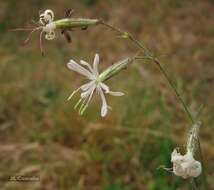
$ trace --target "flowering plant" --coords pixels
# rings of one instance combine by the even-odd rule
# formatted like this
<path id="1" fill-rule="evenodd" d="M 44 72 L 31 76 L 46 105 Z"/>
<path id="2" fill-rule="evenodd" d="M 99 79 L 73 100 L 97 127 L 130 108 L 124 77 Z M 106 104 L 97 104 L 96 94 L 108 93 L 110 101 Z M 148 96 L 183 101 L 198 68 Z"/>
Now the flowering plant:
<path id="1" fill-rule="evenodd" d="M 105 117 L 110 107 L 108 106 L 105 95 L 120 96 L 125 94 L 121 92 L 114 92 L 110 90 L 109 86 L 106 85 L 106 81 L 119 73 L 133 62 L 137 60 L 149 60 L 157 66 L 165 78 L 176 95 L 183 108 L 193 127 L 190 135 L 188 139 L 186 154 L 182 155 L 175 149 L 173 151 L 171 155 L 171 162 L 174 164 L 172 169 L 174 174 L 183 178 L 197 177 L 202 173 L 203 163 L 195 160 L 194 155 L 197 143 L 199 143 L 199 139 L 198 130 L 200 125 L 196 121 L 182 97 L 177 90 L 176 86 L 169 76 L 168 73 L 159 60 L 152 52 L 145 47 L 143 43 L 138 40 L 131 34 L 107 23 L 100 19 L 78 18 L 71 18 L 72 11 L 71 10 L 66 13 L 66 17 L 58 20 L 54 20 L 54 12 L 49 9 L 41 13 L 36 28 L 16 29 L 14 30 L 22 30 L 31 31 L 25 42 L 28 42 L 32 33 L 36 31 L 40 30 L 40 49 L 43 54 L 42 41 L 43 34 L 45 34 L 45 39 L 50 40 L 54 40 L 56 29 L 61 30 L 61 33 L 65 35 L 67 40 L 71 42 L 68 32 L 75 28 L 80 28 L 84 30 L 91 26 L 102 25 L 118 33 L 123 38 L 130 40 L 137 48 L 137 52 L 135 56 L 129 57 L 114 64 L 103 71 L 100 74 L 98 70 L 99 62 L 99 56 L 97 53 L 94 59 L 93 66 L 81 59 L 79 64 L 72 59 L 67 63 L 67 67 L 71 70 L 76 72 L 86 77 L 89 81 L 72 92 L 72 94 L 68 98 L 69 101 L 77 92 L 81 92 L 79 101 L 76 103 L 75 108 L 79 107 L 79 113 L 82 115 L 87 108 L 95 92 L 99 95 L 102 101 L 101 112 L 101 116 Z M 201 155 L 200 145 L 199 147 L 199 151 Z"/>

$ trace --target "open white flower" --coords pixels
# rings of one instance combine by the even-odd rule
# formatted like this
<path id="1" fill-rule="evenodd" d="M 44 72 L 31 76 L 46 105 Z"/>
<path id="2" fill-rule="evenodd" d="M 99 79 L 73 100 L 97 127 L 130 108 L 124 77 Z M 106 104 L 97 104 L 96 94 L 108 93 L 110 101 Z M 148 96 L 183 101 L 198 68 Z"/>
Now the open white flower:
<path id="1" fill-rule="evenodd" d="M 105 117 L 108 111 L 108 106 L 106 101 L 105 94 L 109 94 L 115 96 L 121 96 L 125 94 L 121 92 L 112 92 L 107 85 L 103 83 L 103 77 L 101 72 L 100 76 L 98 70 L 99 60 L 99 56 L 100 55 L 96 54 L 94 59 L 93 66 L 82 60 L 80 60 L 80 64 L 76 63 L 74 60 L 70 60 L 68 64 L 67 63 L 68 68 L 72 70 L 77 72 L 85 77 L 91 81 L 81 86 L 77 89 L 69 96 L 68 101 L 72 98 L 74 94 L 81 90 L 81 97 L 80 99 L 75 106 L 76 109 L 81 103 L 81 105 L 79 111 L 81 115 L 85 111 L 93 95 L 95 90 L 100 96 L 102 101 L 101 116 Z M 88 68 L 86 70 L 85 66 L 86 67 Z"/>
<path id="2" fill-rule="evenodd" d="M 173 164 L 173 173 L 176 175 L 181 177 L 185 179 L 191 177 L 198 177 L 201 173 L 202 169 L 201 164 L 200 162 L 195 160 L 193 157 L 192 153 L 189 150 L 185 155 L 181 155 L 175 148 L 171 155 L 171 161 Z"/>
<path id="3" fill-rule="evenodd" d="M 53 40 L 55 37 L 55 32 L 56 26 L 53 21 L 54 21 L 54 12 L 52 10 L 49 9 L 45 10 L 42 14 L 41 12 L 39 21 L 42 26 L 42 29 L 41 36 L 44 31 L 45 34 L 45 38 L 48 40 Z"/>

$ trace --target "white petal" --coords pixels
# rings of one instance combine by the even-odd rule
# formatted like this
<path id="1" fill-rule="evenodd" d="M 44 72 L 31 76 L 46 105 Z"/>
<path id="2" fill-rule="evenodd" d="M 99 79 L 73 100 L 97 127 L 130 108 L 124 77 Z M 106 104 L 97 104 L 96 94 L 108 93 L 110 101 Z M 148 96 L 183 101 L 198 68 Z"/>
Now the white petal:
<path id="1" fill-rule="evenodd" d="M 110 91 L 109 87 L 105 84 L 103 83 L 99 83 L 99 84 L 101 87 L 105 92 L 106 93 L 107 93 L 113 96 L 122 96 L 125 94 L 121 92 L 116 92 Z"/>
<path id="2" fill-rule="evenodd" d="M 184 161 L 184 162 L 180 164 L 183 169 L 185 170 L 189 168 L 191 168 L 194 163 L 194 161 L 192 162 L 193 161 L 188 162 L 190 161 Z"/>
<path id="3" fill-rule="evenodd" d="M 108 93 L 110 91 L 108 86 L 107 85 L 103 83 L 99 83 L 99 84 L 101 87 L 105 92 L 106 93 Z"/>
<path id="4" fill-rule="evenodd" d="M 87 89 L 89 90 L 87 90 L 82 93 L 81 94 L 81 98 L 83 98 L 83 99 L 88 97 L 91 93 L 92 92 L 92 90 L 93 92 L 96 87 L 95 83 L 94 85 L 90 86 L 91 87 Z"/>
<path id="5" fill-rule="evenodd" d="M 79 73 L 80 74 L 81 74 L 87 77 L 88 79 L 93 80 L 95 79 L 93 78 L 95 78 L 93 74 L 83 67 L 81 66 L 73 60 L 70 60 L 69 63 L 67 63 L 68 68 Z"/>
<path id="6" fill-rule="evenodd" d="M 93 85 L 95 85 L 94 81 L 91 81 L 85 84 L 80 87 L 82 91 L 86 91 L 87 90 Z"/>
<path id="7" fill-rule="evenodd" d="M 173 163 L 173 173 L 178 176 L 184 176 L 185 174 L 184 170 L 183 169 L 180 164 Z"/>
<path id="8" fill-rule="evenodd" d="M 81 64 L 88 67 L 89 70 L 94 74 L 93 68 L 92 68 L 90 64 L 83 60 L 80 60 L 80 64 Z"/>
<path id="9" fill-rule="evenodd" d="M 55 37 L 55 32 L 53 31 L 46 33 L 45 38 L 48 40 L 53 40 Z"/>
<path id="10" fill-rule="evenodd" d="M 86 98 L 90 95 L 91 91 L 91 88 L 88 89 L 88 90 L 81 93 L 81 98 L 85 99 Z"/>
<path id="11" fill-rule="evenodd" d="M 45 18 L 48 22 L 52 22 L 54 19 L 54 12 L 51 10 L 49 9 L 45 11 L 44 14 Z"/>
<path id="12" fill-rule="evenodd" d="M 45 22 L 44 13 L 42 14 L 40 14 L 40 20 L 39 20 L 42 25 L 45 25 Z"/>
<path id="13" fill-rule="evenodd" d="M 99 74 L 98 70 L 99 60 L 99 55 L 97 54 L 96 53 L 93 64 L 93 69 L 96 75 L 98 76 Z"/>
<path id="14" fill-rule="evenodd" d="M 183 160 L 183 156 L 178 152 L 177 153 L 177 149 L 174 149 L 171 155 L 171 162 L 178 162 L 182 160 Z"/>
<path id="15" fill-rule="evenodd" d="M 108 111 L 108 108 L 106 100 L 103 92 L 101 88 L 98 88 L 98 91 L 101 97 L 102 102 L 101 115 L 103 117 L 105 117 Z"/>
<path id="16" fill-rule="evenodd" d="M 96 85 L 94 85 L 91 89 L 91 94 L 90 92 L 89 98 L 86 105 L 88 105 L 93 95 L 95 88 L 96 90 Z"/>
<path id="17" fill-rule="evenodd" d="M 189 172 L 189 175 L 193 177 L 197 177 L 201 174 L 202 170 L 201 163 L 197 161 L 195 161 L 193 165 L 192 166 L 192 167 Z"/>
<path id="18" fill-rule="evenodd" d="M 107 93 L 113 96 L 123 96 L 125 94 L 122 92 L 116 92 L 110 91 Z"/>

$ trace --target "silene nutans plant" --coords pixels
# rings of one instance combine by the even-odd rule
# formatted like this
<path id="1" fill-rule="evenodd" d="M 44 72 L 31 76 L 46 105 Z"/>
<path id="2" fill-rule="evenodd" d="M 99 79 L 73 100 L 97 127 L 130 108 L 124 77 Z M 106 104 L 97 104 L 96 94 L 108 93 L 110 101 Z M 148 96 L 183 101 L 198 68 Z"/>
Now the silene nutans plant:
<path id="1" fill-rule="evenodd" d="M 206 177 L 205 168 L 203 161 L 199 138 L 199 130 L 201 123 L 195 118 L 193 116 L 185 102 L 176 87 L 176 86 L 166 70 L 162 65 L 158 58 L 150 50 L 146 48 L 142 42 L 138 40 L 130 33 L 105 22 L 101 19 L 79 18 L 72 18 L 73 10 L 71 9 L 67 10 L 64 18 L 56 19 L 53 11 L 49 9 L 39 13 L 39 17 L 37 22 L 34 21 L 35 27 L 29 28 L 19 28 L 11 30 L 13 31 L 28 31 L 30 32 L 24 43 L 27 43 L 34 32 L 40 32 L 40 50 L 44 56 L 43 42 L 43 35 L 46 40 L 54 40 L 56 36 L 56 31 L 60 31 L 65 37 L 68 42 L 71 42 L 72 40 L 69 34 L 73 29 L 78 28 L 85 30 L 89 27 L 103 25 L 106 30 L 115 32 L 125 39 L 133 44 L 136 48 L 136 54 L 122 59 L 118 59 L 119 61 L 99 73 L 99 55 L 95 54 L 94 60 L 92 65 L 81 59 L 78 64 L 73 57 L 67 64 L 67 68 L 80 74 L 88 80 L 88 82 L 82 85 L 72 92 L 68 99 L 69 101 L 76 93 L 80 92 L 80 100 L 75 104 L 74 108 L 79 110 L 79 114 L 82 115 L 85 113 L 94 94 L 97 93 L 101 100 L 102 104 L 100 114 L 104 118 L 107 114 L 109 109 L 111 109 L 106 100 L 106 95 L 119 96 L 123 96 L 124 92 L 112 91 L 106 83 L 109 80 L 114 77 L 125 69 L 132 65 L 131 63 L 135 62 L 139 63 L 145 60 L 149 61 L 149 63 L 154 64 L 159 70 L 168 83 L 171 88 L 174 92 L 178 100 L 181 104 L 187 117 L 189 120 L 192 127 L 191 131 L 187 138 L 186 153 L 183 155 L 179 153 L 178 149 L 172 150 L 171 159 L 173 166 L 170 170 L 174 174 L 185 179 L 191 179 L 193 188 L 197 189 L 196 179 L 202 172 L 203 176 L 203 183 L 206 190 Z M 200 156 L 201 162 L 194 159 L 197 151 Z"/>

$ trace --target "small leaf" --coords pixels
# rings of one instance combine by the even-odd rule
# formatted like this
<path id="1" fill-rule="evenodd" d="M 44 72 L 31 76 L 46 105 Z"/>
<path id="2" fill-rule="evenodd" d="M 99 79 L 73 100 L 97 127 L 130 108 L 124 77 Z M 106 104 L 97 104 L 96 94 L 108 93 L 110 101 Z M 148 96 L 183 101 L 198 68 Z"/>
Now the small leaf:
<path id="1" fill-rule="evenodd" d="M 128 32 L 124 32 L 121 34 L 121 38 L 125 38 L 125 39 L 129 38 L 129 33 Z"/>

